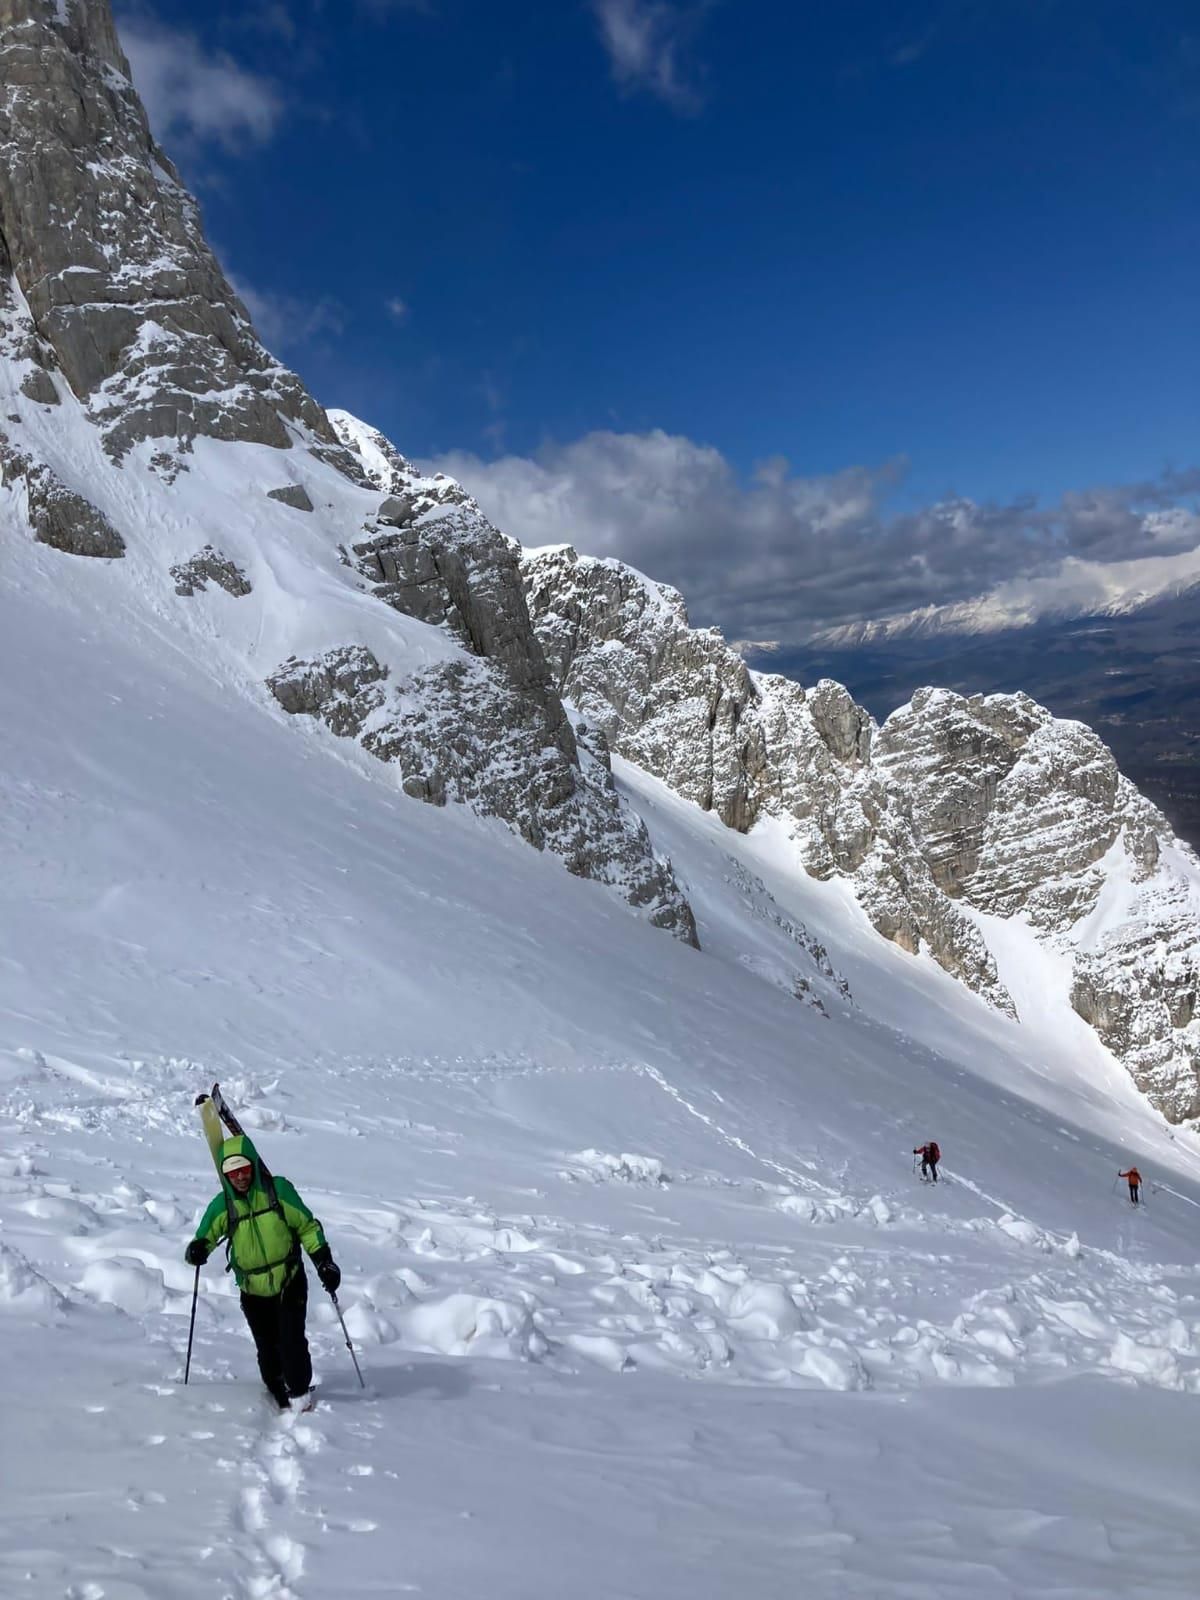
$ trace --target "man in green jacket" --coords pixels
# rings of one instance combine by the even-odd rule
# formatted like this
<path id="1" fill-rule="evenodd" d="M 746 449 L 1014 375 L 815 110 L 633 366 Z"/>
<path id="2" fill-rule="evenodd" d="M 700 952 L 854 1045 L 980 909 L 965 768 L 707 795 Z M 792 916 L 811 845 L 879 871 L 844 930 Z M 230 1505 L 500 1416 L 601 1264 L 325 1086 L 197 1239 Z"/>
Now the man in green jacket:
<path id="1" fill-rule="evenodd" d="M 243 1312 L 253 1335 L 262 1379 L 281 1409 L 289 1408 L 291 1399 L 306 1395 L 312 1387 L 312 1365 L 305 1332 L 307 1281 L 300 1251 L 308 1251 L 324 1289 L 335 1294 L 342 1278 L 319 1223 L 287 1179 L 266 1174 L 250 1138 L 240 1135 L 224 1140 L 218 1157 L 223 1190 L 209 1205 L 184 1255 L 189 1265 L 202 1266 L 221 1239 L 229 1240 L 229 1258 L 240 1293 Z"/>

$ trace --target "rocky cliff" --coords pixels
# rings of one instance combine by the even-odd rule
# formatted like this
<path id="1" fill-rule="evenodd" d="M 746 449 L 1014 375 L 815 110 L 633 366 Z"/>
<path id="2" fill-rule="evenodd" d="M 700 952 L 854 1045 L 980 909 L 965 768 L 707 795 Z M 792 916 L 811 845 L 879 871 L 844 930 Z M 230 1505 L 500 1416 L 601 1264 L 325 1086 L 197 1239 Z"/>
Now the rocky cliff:
<path id="1" fill-rule="evenodd" d="M 328 572 L 320 654 L 287 653 L 262 676 L 285 712 L 306 713 L 397 768 L 404 792 L 435 804 L 454 800 L 507 822 L 532 845 L 558 854 L 573 873 L 612 885 L 655 924 L 695 943 L 695 922 L 666 862 L 657 858 L 643 824 L 618 797 L 602 740 L 579 743 L 552 684 L 527 612 L 514 550 L 456 486 L 424 480 L 383 440 L 363 457 L 367 432 L 342 420 L 342 437 L 299 379 L 267 353 L 205 240 L 197 207 L 149 130 L 106 0 L 0 0 L 0 389 L 0 468 L 6 536 L 30 537 L 67 557 L 123 558 L 136 537 L 151 594 L 167 583 L 178 624 L 211 636 L 214 614 L 201 616 L 211 591 L 275 611 L 263 617 L 266 636 L 304 646 L 310 603 L 294 593 L 280 606 L 278 563 L 265 575 L 274 593 L 257 600 L 250 572 L 273 544 L 310 543 L 310 566 Z M 349 598 L 362 594 L 454 640 L 434 648 L 371 622 Z M 218 516 L 218 495 L 237 485 L 260 506 L 231 519 Z M 391 660 L 381 660 L 366 635 L 380 635 Z"/>
<path id="2" fill-rule="evenodd" d="M 153 141 L 105 0 L 0 0 L 0 37 L 3 61 L 0 119 L 0 251 L 32 324 L 26 392 L 54 405 L 60 379 L 87 408 L 113 458 L 121 459 L 138 439 L 155 438 L 185 452 L 196 435 L 255 440 L 286 450 L 299 429 L 315 444 L 336 445 L 329 423 L 300 381 L 266 352 L 204 239 L 197 208 L 167 156 Z"/>
<path id="3" fill-rule="evenodd" d="M 943 967 L 1010 1015 L 1014 1007 L 978 928 L 941 890 L 917 843 L 910 796 L 872 764 L 875 725 L 843 687 L 827 680 L 807 689 L 787 679 L 753 674 L 715 630 L 691 630 L 681 596 L 617 562 L 580 557 L 569 546 L 526 555 L 523 565 L 529 604 L 559 692 L 602 732 L 616 752 L 654 774 L 737 830 L 746 830 L 763 814 L 788 817 L 803 867 L 817 877 L 848 876 L 877 930 L 913 953 L 926 948 Z"/>
<path id="4" fill-rule="evenodd" d="M 1196 959 L 1200 930 L 1195 857 L 1175 839 L 1165 819 L 1122 777 L 1103 741 L 1081 724 L 1059 721 L 1025 695 L 965 696 L 924 689 L 879 728 L 843 687 L 825 679 L 808 689 L 782 677 L 753 674 L 714 630 L 691 630 L 681 596 L 615 561 L 587 559 L 565 546 L 526 554 L 523 567 L 530 606 L 558 691 L 606 734 L 612 748 L 741 831 L 765 814 L 786 818 L 802 864 L 812 875 L 846 877 L 878 932 L 914 953 L 924 948 L 942 966 L 1009 1015 L 1015 1010 L 987 942 L 985 918 L 1021 916 L 1048 945 L 1071 955 L 1071 1000 L 1168 1116 L 1178 1120 L 1200 1113 Z"/>

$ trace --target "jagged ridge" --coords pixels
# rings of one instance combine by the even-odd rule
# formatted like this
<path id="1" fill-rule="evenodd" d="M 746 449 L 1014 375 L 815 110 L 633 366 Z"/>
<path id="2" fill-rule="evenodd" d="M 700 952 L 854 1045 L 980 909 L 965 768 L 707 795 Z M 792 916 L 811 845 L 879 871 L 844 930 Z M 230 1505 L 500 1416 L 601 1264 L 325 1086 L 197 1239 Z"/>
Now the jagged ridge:
<path id="1" fill-rule="evenodd" d="M 923 689 L 878 728 L 842 686 L 825 679 L 808 689 L 779 676 L 751 673 L 715 630 L 691 630 L 681 596 L 618 562 L 586 559 L 565 546 L 526 554 L 523 565 L 531 610 L 560 692 L 603 728 L 614 749 L 742 831 L 763 814 L 787 818 L 804 868 L 816 876 L 845 875 L 878 932 L 914 953 L 925 947 L 938 962 L 1002 1010 L 1015 1013 L 975 916 L 1023 917 L 1043 940 L 1072 954 L 1071 1000 L 1169 1118 L 1180 1120 L 1200 1114 L 1200 1048 L 1195 951 L 1200 940 L 1200 869 L 1163 817 L 1120 773 L 1110 751 L 1089 728 L 1055 718 L 1025 695 L 964 696 Z"/>

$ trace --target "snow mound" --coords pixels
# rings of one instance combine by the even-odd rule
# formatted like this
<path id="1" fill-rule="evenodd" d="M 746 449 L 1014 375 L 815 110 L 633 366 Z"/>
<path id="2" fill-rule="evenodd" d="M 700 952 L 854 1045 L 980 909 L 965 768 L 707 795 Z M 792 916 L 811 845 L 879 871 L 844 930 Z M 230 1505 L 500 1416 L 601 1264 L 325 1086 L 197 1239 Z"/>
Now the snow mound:
<path id="1" fill-rule="evenodd" d="M 15 1311 L 29 1315 L 50 1314 L 66 1309 L 66 1302 L 61 1294 L 37 1271 L 20 1251 L 0 1241 L 0 1312 Z"/>
<path id="2" fill-rule="evenodd" d="M 83 1292 L 99 1302 L 112 1305 L 131 1316 L 139 1316 L 162 1310 L 166 1304 L 167 1292 L 162 1272 L 148 1267 L 132 1257 L 117 1256 L 91 1262 L 84 1271 L 79 1287 Z"/>
<path id="3" fill-rule="evenodd" d="M 671 1181 L 660 1158 L 628 1153 L 612 1154 L 592 1149 L 586 1149 L 573 1154 L 569 1159 L 575 1164 L 566 1175 L 578 1179 L 584 1179 L 599 1183 L 611 1181 L 633 1184 L 665 1185 Z"/>
<path id="4" fill-rule="evenodd" d="M 510 1359 L 537 1359 L 546 1353 L 547 1344 L 534 1326 L 529 1308 L 518 1302 L 457 1291 L 444 1297 L 420 1303 L 400 1313 L 397 1319 L 407 1345 L 413 1349 L 455 1356 L 486 1356 Z"/>

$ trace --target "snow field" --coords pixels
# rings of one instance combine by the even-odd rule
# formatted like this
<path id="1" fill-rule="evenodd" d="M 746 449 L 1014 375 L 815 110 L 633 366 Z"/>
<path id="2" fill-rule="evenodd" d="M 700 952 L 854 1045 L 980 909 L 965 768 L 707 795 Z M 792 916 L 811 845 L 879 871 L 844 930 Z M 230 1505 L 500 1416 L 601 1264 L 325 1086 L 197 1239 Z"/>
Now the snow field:
<path id="1" fill-rule="evenodd" d="M 218 1256 L 203 1273 L 191 1386 L 180 1387 L 192 1277 L 179 1246 L 211 1185 L 187 1096 L 197 1062 L 140 1063 L 135 1076 L 158 1104 L 158 1127 L 138 1138 L 136 1182 L 112 1156 L 114 1127 L 139 1125 L 118 1086 L 129 1067 L 5 1057 L 2 1309 L 35 1382 L 15 1408 L 9 1446 L 43 1425 L 43 1407 L 86 1441 L 64 1453 L 67 1476 L 5 1531 L 0 1578 L 13 1593 L 66 1594 L 81 1561 L 97 1594 L 285 1596 L 367 1592 L 387 1572 L 403 1594 L 480 1576 L 508 1548 L 499 1593 L 550 1593 L 552 1563 L 531 1570 L 507 1542 L 518 1525 L 545 1550 L 596 1552 L 612 1517 L 633 1528 L 652 1505 L 655 1532 L 633 1567 L 614 1557 L 600 1593 L 685 1593 L 682 1575 L 757 1573 L 764 1593 L 783 1595 L 798 1572 L 821 1594 L 916 1594 L 919 1572 L 937 1573 L 937 1593 L 1015 1595 L 1042 1568 L 1103 1576 L 1093 1548 L 1102 1527 L 1112 1573 L 1133 1574 L 1145 1594 L 1173 1594 L 1195 1547 L 1180 1535 L 1153 1540 L 1116 1485 L 1100 1518 L 1094 1488 L 1069 1512 L 1050 1510 L 1071 1476 L 1058 1469 L 1013 1507 L 1030 1412 L 980 1414 L 975 1425 L 998 1431 L 1003 1494 L 978 1504 L 979 1463 L 971 1460 L 965 1501 L 946 1464 L 969 1462 L 966 1440 L 945 1444 L 962 1417 L 933 1403 L 977 1388 L 1029 1394 L 1073 1430 L 1098 1407 L 1096 1379 L 1133 1383 L 1139 1420 L 1148 1391 L 1194 1393 L 1200 1381 L 1195 1268 L 1143 1264 L 1010 1216 L 947 1215 L 934 1204 L 972 1211 L 976 1197 L 955 1184 L 815 1202 L 777 1181 L 717 1164 L 659 1177 L 660 1158 L 590 1154 L 591 1181 L 578 1179 L 581 1151 L 546 1151 L 525 1193 L 498 1179 L 522 1209 L 492 1208 L 451 1186 L 487 1105 L 542 1091 L 548 1075 L 523 1062 L 395 1063 L 409 1114 L 395 1118 L 384 1071 L 348 1066 L 324 1092 L 323 1117 L 306 1116 L 299 1089 L 239 1083 L 248 1121 L 275 1125 L 260 1137 L 278 1171 L 323 1168 L 324 1182 L 303 1189 L 325 1220 L 347 1275 L 340 1298 L 371 1387 L 360 1396 L 330 1307 L 311 1278 L 310 1328 L 325 1399 L 312 1416 L 277 1418 L 256 1389 L 252 1348 Z M 855 1391 L 870 1408 L 863 1417 L 794 1408 L 833 1391 Z M 746 1415 L 668 1389 L 682 1377 L 715 1395 L 747 1393 Z M 713 1496 L 744 1502 L 748 1480 L 758 1491 L 748 1539 Z M 406 1191 L 382 1195 L 376 1169 L 385 1164 L 419 1180 Z M 521 1504 L 506 1532 L 496 1514 L 520 1485 Z M 896 1508 L 879 1523 L 864 1516 L 869 1494 Z M 770 1389 L 783 1409 L 767 1423 L 755 1395 Z M 82 1492 L 95 1506 L 88 1516 L 60 1510 Z M 429 1504 L 429 1451 L 445 1502 Z M 48 1338 L 67 1366 L 60 1378 L 45 1361 Z M 648 1082 L 642 1073 L 610 1071 L 610 1084 Z M 937 1464 L 922 1464 L 926 1429 Z M 185 1561 L 173 1529 L 183 1512 Z M 706 1517 L 728 1530 L 715 1544 Z"/>
<path id="2" fill-rule="evenodd" d="M 0 1593 L 43 1600 L 296 1600 L 396 1593 L 558 1600 L 566 1573 L 585 1600 L 693 1600 L 697 1594 L 902 1600 L 1194 1595 L 1198 1333 L 1195 1248 L 1200 1169 L 1193 1135 L 1166 1130 L 1072 1017 L 1034 1006 L 1020 1028 L 997 1018 L 929 964 L 882 945 L 840 887 L 799 876 L 778 829 L 739 839 L 624 767 L 619 776 L 688 888 L 705 950 L 690 952 L 492 824 L 397 797 L 386 773 L 319 732 L 286 725 L 263 703 L 217 691 L 163 629 L 117 607 L 108 619 L 69 564 L 44 585 L 41 550 L 0 579 L 0 1068 L 0 1342 L 13 1383 L 3 1430 Z M 371 1386 L 360 1394 L 330 1304 L 310 1279 L 310 1333 L 325 1398 L 311 1416 L 278 1418 L 261 1400 L 250 1341 L 219 1256 L 202 1272 L 191 1383 L 181 1386 L 193 1279 L 181 1250 L 215 1184 L 191 1100 L 218 1077 L 265 1152 L 323 1218 L 345 1277 L 340 1297 Z M 1002 952 L 1009 986 L 1036 982 L 1036 958 L 1016 926 Z M 1135 1213 L 1111 1182 L 1132 1155 L 1150 1181 L 1146 1212 Z M 910 1149 L 931 1135 L 944 1147 L 944 1183 L 919 1185 Z M 829 950 L 832 979 L 793 934 L 802 927 Z M 793 994 L 788 974 L 808 977 L 825 1013 Z"/>

